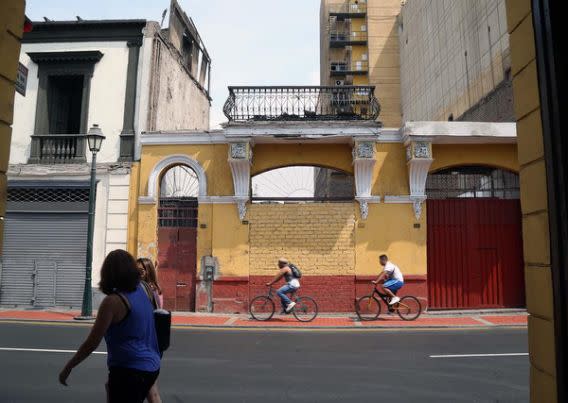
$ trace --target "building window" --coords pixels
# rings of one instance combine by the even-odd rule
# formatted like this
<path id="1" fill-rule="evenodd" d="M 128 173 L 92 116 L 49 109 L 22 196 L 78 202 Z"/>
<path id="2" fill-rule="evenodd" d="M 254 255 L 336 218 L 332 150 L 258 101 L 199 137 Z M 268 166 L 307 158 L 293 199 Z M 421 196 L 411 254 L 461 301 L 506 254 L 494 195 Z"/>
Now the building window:
<path id="1" fill-rule="evenodd" d="M 90 91 L 90 83 L 94 70 L 94 66 L 104 55 L 98 51 L 78 51 L 76 52 L 46 52 L 28 53 L 30 59 L 38 65 L 38 76 L 39 80 L 37 94 L 35 127 L 32 140 L 29 163 L 76 163 L 85 161 L 85 145 L 84 136 L 87 131 L 88 106 Z"/>

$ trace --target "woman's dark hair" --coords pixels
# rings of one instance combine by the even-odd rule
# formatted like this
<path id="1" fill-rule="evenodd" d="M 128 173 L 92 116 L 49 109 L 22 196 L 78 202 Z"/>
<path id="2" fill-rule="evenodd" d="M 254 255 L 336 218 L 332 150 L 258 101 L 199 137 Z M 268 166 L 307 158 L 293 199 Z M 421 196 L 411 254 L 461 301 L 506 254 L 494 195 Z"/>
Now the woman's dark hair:
<path id="1" fill-rule="evenodd" d="M 140 278 L 147 283 L 160 294 L 162 294 L 162 291 L 159 285 L 157 278 L 157 274 L 156 269 L 154 265 L 150 259 L 146 258 L 138 258 L 136 263 L 144 268 L 144 274 Z"/>
<path id="2" fill-rule="evenodd" d="M 140 280 L 140 275 L 137 269 L 136 261 L 131 254 L 124 250 L 118 249 L 108 254 L 103 263 L 101 270 L 101 279 L 99 283 L 99 287 L 102 292 L 107 295 L 111 294 L 116 291 L 121 292 L 131 292 L 135 290 Z"/>

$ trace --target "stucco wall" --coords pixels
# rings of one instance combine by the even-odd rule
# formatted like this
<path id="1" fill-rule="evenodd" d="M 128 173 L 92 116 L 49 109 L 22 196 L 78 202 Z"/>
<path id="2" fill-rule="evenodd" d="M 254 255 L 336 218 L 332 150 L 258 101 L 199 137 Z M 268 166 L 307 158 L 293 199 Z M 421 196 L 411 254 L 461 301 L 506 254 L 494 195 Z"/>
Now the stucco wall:
<path id="1" fill-rule="evenodd" d="M 507 0 L 507 11 L 508 27 L 511 37 L 511 48 L 514 100 L 517 120 L 519 162 L 521 166 L 520 172 L 524 254 L 527 309 L 529 313 L 528 332 L 528 343 L 530 355 L 530 370 L 531 402 L 558 402 L 557 382 L 566 382 L 557 378 L 553 291 L 550 248 L 550 239 L 547 183 L 539 91 L 537 72 L 533 18 L 530 0 Z"/>
<path id="2" fill-rule="evenodd" d="M 179 52 L 174 48 L 159 38 L 154 40 L 154 56 L 152 100 L 150 107 L 150 119 L 147 130 L 209 130 L 209 116 L 210 102 L 206 94 L 199 88 L 197 83 L 193 80 L 184 66 Z"/>
<path id="3" fill-rule="evenodd" d="M 28 52 L 100 51 L 104 55 L 95 66 L 90 88 L 88 121 L 87 128 L 95 123 L 99 124 L 106 138 L 97 157 L 99 162 L 114 162 L 118 160 L 120 147 L 120 134 L 123 127 L 124 103 L 128 58 L 128 48 L 125 42 L 103 42 L 71 43 L 57 43 L 23 44 L 20 55 L 20 62 L 28 68 L 28 77 L 26 97 L 16 94 L 12 144 L 10 160 L 10 164 L 20 164 L 27 163 L 30 153 L 31 140 L 30 136 L 34 133 L 38 85 L 38 65 L 29 59 Z"/>
<path id="4" fill-rule="evenodd" d="M 402 102 L 403 117 L 404 121 L 419 120 L 447 120 L 451 113 L 456 120 L 504 80 L 506 70 L 510 68 L 509 43 L 505 5 L 505 0 L 478 1 L 462 0 L 443 1 L 435 0 L 408 0 L 402 8 L 400 20 L 400 47 Z"/>

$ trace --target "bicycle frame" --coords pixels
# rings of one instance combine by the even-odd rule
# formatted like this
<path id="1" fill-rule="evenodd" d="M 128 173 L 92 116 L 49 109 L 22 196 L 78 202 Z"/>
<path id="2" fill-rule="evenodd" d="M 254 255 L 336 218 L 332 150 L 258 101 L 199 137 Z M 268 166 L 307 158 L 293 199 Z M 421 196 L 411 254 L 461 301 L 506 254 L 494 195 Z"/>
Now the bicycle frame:
<path id="1" fill-rule="evenodd" d="M 401 302 L 391 305 L 389 304 L 388 295 L 382 293 L 377 289 L 376 285 L 373 285 L 373 289 L 371 293 L 374 297 L 375 294 L 384 302 L 387 307 L 388 310 L 391 311 L 398 310 L 401 306 L 410 309 L 410 307 Z M 371 299 L 369 299 L 369 308 L 371 304 Z M 397 295 L 397 291 L 395 291 L 394 294 Z"/>

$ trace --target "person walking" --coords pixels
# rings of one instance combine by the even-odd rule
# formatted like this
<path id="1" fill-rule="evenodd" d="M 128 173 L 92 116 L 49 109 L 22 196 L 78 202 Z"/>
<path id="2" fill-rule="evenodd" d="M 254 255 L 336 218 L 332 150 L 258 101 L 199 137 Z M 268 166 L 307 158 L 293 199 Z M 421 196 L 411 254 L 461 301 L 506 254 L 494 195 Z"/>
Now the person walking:
<path id="1" fill-rule="evenodd" d="M 107 348 L 108 381 L 106 385 L 108 403 L 143 403 L 160 372 L 160 355 L 155 327 L 152 303 L 140 282 L 140 278 L 135 259 L 125 250 L 116 250 L 109 253 L 103 262 L 99 287 L 106 296 L 101 303 L 95 322 L 88 336 L 76 353 L 68 362 L 59 374 L 59 382 L 67 387 L 67 381 L 73 369 L 88 357 L 99 345 L 104 336 Z"/>
<path id="2" fill-rule="evenodd" d="M 154 295 L 154 299 L 157 305 L 156 309 L 163 309 L 163 294 L 158 281 L 156 268 L 158 264 L 154 265 L 150 259 L 146 258 L 137 258 L 137 268 L 140 274 L 141 280 L 147 283 Z M 159 392 L 157 380 L 152 386 L 147 396 L 148 403 L 161 403 L 162 401 Z"/>

